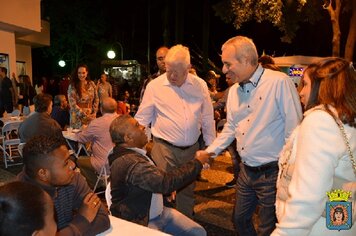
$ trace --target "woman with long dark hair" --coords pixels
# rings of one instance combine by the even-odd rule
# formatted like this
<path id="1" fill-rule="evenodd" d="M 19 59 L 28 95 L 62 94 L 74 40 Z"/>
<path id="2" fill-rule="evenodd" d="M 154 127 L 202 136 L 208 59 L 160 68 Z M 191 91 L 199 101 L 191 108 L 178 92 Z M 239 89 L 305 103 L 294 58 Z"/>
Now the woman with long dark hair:
<path id="1" fill-rule="evenodd" d="M 90 121 L 96 118 L 96 114 L 98 110 L 99 101 L 96 87 L 94 82 L 90 80 L 88 67 L 84 64 L 79 64 L 73 74 L 71 82 L 68 89 L 68 99 L 70 107 L 70 127 L 78 129 L 82 127 L 82 125 L 89 125 Z"/>

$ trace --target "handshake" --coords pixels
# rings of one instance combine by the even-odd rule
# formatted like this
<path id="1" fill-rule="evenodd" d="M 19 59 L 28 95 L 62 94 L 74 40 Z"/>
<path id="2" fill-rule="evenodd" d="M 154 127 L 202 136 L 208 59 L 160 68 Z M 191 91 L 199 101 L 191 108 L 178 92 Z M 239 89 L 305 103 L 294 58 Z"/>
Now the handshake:
<path id="1" fill-rule="evenodd" d="M 201 150 L 197 151 L 195 155 L 195 159 L 197 159 L 202 164 L 204 169 L 206 169 L 210 168 L 210 165 L 209 164 L 211 160 L 210 159 L 216 154 L 214 153 L 208 153 L 208 152 L 204 150 Z"/>

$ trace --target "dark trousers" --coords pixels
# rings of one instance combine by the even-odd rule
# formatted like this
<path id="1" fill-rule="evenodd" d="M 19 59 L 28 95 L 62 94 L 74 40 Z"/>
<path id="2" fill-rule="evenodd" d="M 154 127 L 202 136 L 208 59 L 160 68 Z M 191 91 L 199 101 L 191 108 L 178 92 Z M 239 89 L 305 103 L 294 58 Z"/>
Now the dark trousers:
<path id="1" fill-rule="evenodd" d="M 12 102 L 10 103 L 0 104 L 0 117 L 3 117 L 3 113 L 6 111 L 8 113 L 12 113 L 13 109 L 13 105 Z"/>
<path id="2" fill-rule="evenodd" d="M 276 189 L 276 183 L 278 172 L 278 164 L 267 170 L 255 171 L 248 170 L 245 165 L 241 162 L 239 175 L 237 180 L 236 197 L 236 202 L 234 212 L 234 224 L 239 235 L 248 236 L 253 236 L 257 235 L 262 236 L 266 236 L 271 234 L 275 227 L 276 221 L 275 211 Z M 257 205 L 259 205 L 259 211 L 258 213 L 259 223 L 257 231 L 255 229 L 252 221 L 252 217 L 256 209 Z"/>
<path id="3" fill-rule="evenodd" d="M 227 148 L 227 149 L 230 154 L 232 162 L 233 171 L 234 179 L 237 179 L 240 171 L 240 166 L 239 166 L 241 162 L 241 158 L 239 154 L 236 149 L 236 138 Z"/>
<path id="4" fill-rule="evenodd" d="M 167 172 L 168 172 L 174 167 L 179 167 L 190 161 L 190 160 L 194 159 L 195 153 L 199 150 L 199 146 L 198 142 L 190 147 L 183 150 L 179 148 L 174 147 L 168 144 L 157 138 L 153 138 L 153 147 L 151 152 L 151 156 L 158 168 Z M 187 216 L 191 218 L 193 217 L 193 209 L 195 204 L 194 195 L 195 182 L 189 183 L 183 188 L 177 191 L 176 200 L 176 209 Z"/>

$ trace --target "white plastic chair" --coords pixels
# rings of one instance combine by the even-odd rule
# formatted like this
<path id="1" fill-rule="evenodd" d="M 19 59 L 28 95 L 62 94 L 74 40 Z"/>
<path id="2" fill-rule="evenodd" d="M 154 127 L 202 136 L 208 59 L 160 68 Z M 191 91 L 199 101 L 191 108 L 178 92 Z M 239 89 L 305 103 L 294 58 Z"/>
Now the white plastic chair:
<path id="1" fill-rule="evenodd" d="M 18 151 L 18 145 L 21 143 L 19 138 L 17 137 L 13 138 L 13 133 L 17 134 L 18 133 L 18 129 L 21 123 L 21 121 L 17 121 L 13 122 L 5 123 L 3 127 L 2 128 L 2 135 L 1 140 L 2 138 L 2 144 L 3 156 L 5 164 L 5 169 L 9 166 L 22 164 L 22 162 L 18 162 L 13 164 L 8 164 L 8 162 L 12 162 L 14 157 L 21 157 L 19 156 L 15 156 L 13 155 L 13 151 Z"/>
<path id="2" fill-rule="evenodd" d="M 108 184 L 109 175 L 107 173 L 108 164 L 106 163 L 101 169 L 94 187 L 93 189 L 94 193 L 96 190 L 100 181 L 104 182 L 106 188 Z M 105 192 L 103 191 L 99 191 L 101 192 L 96 192 L 98 194 Z"/>
<path id="3" fill-rule="evenodd" d="M 20 143 L 18 146 L 18 151 L 21 157 L 23 157 L 23 149 L 26 143 Z"/>
<path id="4" fill-rule="evenodd" d="M 111 188 L 111 183 L 109 182 L 106 187 L 105 193 L 105 197 L 109 213 L 111 216 L 110 208 L 112 204 Z"/>
<path id="5" fill-rule="evenodd" d="M 100 181 L 104 182 L 106 188 L 108 185 L 108 180 L 110 176 L 110 175 L 107 170 L 109 170 L 109 163 L 108 159 L 109 155 L 113 152 L 113 148 L 111 148 L 108 152 L 106 162 L 101 169 L 94 187 L 93 190 L 95 192 L 97 188 Z M 99 191 L 101 192 L 97 192 L 97 194 L 103 193 L 105 191 Z"/>

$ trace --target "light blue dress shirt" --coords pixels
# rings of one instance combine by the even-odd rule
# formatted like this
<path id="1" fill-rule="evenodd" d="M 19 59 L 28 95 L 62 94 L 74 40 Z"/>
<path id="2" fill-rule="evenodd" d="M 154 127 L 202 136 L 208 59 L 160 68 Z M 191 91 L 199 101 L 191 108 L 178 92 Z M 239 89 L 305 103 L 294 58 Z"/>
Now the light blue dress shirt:
<path id="1" fill-rule="evenodd" d="M 227 103 L 227 121 L 222 131 L 206 151 L 218 154 L 223 150 L 236 138 L 237 144 L 237 148 L 242 160 L 246 165 L 253 166 L 259 166 L 273 161 L 277 161 L 281 150 L 286 140 L 302 119 L 302 111 L 298 93 L 292 80 L 284 73 L 262 68 L 260 64 L 250 79 L 251 82 L 243 85 L 236 84 L 232 86 L 229 92 Z"/>

